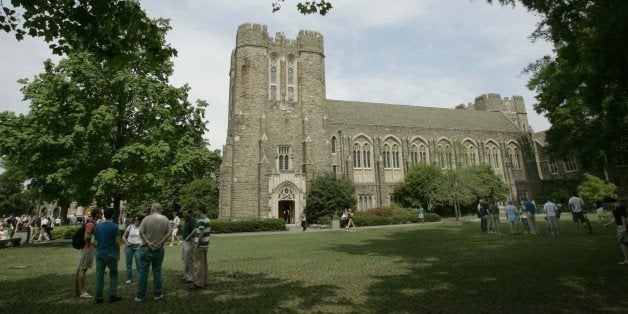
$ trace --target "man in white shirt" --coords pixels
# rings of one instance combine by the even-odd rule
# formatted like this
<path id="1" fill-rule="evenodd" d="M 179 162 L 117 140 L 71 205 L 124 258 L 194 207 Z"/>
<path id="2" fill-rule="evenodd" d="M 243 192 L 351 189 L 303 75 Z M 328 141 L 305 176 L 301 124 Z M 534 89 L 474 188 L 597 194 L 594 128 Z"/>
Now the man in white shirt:
<path id="1" fill-rule="evenodd" d="M 543 208 L 546 214 L 547 219 L 550 230 L 551 235 L 557 235 L 559 234 L 558 229 L 558 220 L 557 216 L 558 208 L 556 204 L 552 202 L 551 198 L 548 198 L 546 203 L 544 204 Z"/>
<path id="2" fill-rule="evenodd" d="M 572 218 L 575 223 L 576 221 L 576 233 L 579 233 L 580 225 L 581 221 L 583 224 L 585 221 L 584 217 L 583 210 L 585 204 L 583 200 L 579 197 L 578 198 L 577 193 L 573 193 L 573 196 L 568 200 L 569 205 L 572 210 Z"/>

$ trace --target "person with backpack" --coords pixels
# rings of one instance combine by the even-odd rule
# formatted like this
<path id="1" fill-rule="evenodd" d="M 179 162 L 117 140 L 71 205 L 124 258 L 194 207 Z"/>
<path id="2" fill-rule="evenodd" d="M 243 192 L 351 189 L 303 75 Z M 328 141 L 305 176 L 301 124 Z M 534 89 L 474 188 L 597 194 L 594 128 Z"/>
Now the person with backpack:
<path id="1" fill-rule="evenodd" d="M 91 240 L 96 226 L 94 222 L 98 220 L 102 217 L 102 211 L 98 208 L 93 208 L 91 211 L 91 219 L 84 223 L 84 244 L 80 252 L 79 263 L 74 276 L 74 286 L 75 296 L 78 296 L 82 299 L 90 299 L 93 297 L 85 290 L 85 276 L 87 269 L 92 267 L 95 254 L 95 247 Z"/>

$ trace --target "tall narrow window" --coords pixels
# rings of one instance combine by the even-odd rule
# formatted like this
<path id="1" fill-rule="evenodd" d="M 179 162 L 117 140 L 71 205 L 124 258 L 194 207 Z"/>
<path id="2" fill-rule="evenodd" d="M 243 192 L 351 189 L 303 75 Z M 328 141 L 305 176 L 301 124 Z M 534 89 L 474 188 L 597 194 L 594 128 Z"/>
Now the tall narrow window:
<path id="1" fill-rule="evenodd" d="M 334 136 L 332 136 L 331 141 L 331 151 L 332 153 L 336 153 L 336 137 Z"/>
<path id="2" fill-rule="evenodd" d="M 360 146 L 359 144 L 355 144 L 353 150 L 353 167 L 356 168 L 361 168 L 361 157 Z"/>
<path id="3" fill-rule="evenodd" d="M 499 156 L 497 148 L 493 147 L 492 151 L 493 155 L 494 164 L 494 168 L 499 168 Z"/>
<path id="4" fill-rule="evenodd" d="M 382 152 L 382 156 L 384 168 L 391 168 L 391 157 L 390 146 L 387 144 L 385 144 Z"/>
<path id="5" fill-rule="evenodd" d="M 410 157 L 412 166 L 418 164 L 418 159 L 419 161 L 418 155 L 418 151 L 417 146 L 413 144 L 411 148 Z"/>
<path id="6" fill-rule="evenodd" d="M 287 98 L 288 102 L 294 102 L 294 88 L 292 87 L 288 87 L 287 92 Z"/>
<path id="7" fill-rule="evenodd" d="M 400 157 L 399 146 L 395 144 L 392 148 L 392 167 L 396 169 L 399 169 L 400 167 Z"/>
<path id="8" fill-rule="evenodd" d="M 364 144 L 363 149 L 364 164 L 364 168 L 371 168 L 371 152 L 370 145 L 368 144 Z"/>
<path id="9" fill-rule="evenodd" d="M 282 146 L 279 147 L 278 155 L 279 153 L 278 160 L 278 164 L 279 170 L 289 170 L 290 166 L 290 147 Z"/>
<path id="10" fill-rule="evenodd" d="M 558 167 L 557 162 L 550 162 L 549 165 L 549 171 L 551 174 L 555 174 L 558 173 Z"/>
<path id="11" fill-rule="evenodd" d="M 270 80 L 271 84 L 276 84 L 277 82 L 277 68 L 274 66 L 272 66 L 270 72 Z"/>
<path id="12" fill-rule="evenodd" d="M 288 71 L 287 76 L 287 83 L 288 85 L 292 85 L 294 84 L 294 80 L 293 75 L 294 77 L 294 71 L 292 67 L 290 66 L 287 71 Z"/>
<path id="13" fill-rule="evenodd" d="M 576 161 L 574 157 L 568 157 L 565 164 L 565 168 L 567 172 L 577 171 Z"/>
<path id="14" fill-rule="evenodd" d="M 419 148 L 419 150 L 420 162 L 423 164 L 427 164 L 427 148 L 422 143 Z"/>
<path id="15" fill-rule="evenodd" d="M 477 152 L 475 147 L 474 146 L 470 146 L 468 147 L 469 163 L 471 164 L 475 164 L 477 160 Z"/>
<path id="16" fill-rule="evenodd" d="M 275 86 L 271 86 L 271 100 L 277 100 L 277 87 Z"/>

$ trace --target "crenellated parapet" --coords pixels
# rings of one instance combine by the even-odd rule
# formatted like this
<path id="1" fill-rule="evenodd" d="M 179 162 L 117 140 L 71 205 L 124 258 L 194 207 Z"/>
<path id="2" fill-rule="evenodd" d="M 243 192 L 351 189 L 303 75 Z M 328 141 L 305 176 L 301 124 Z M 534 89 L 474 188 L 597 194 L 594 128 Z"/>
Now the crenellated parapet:
<path id="1" fill-rule="evenodd" d="M 239 25 L 237 32 L 236 39 L 236 48 L 244 46 L 257 46 L 268 47 L 270 40 L 266 25 L 257 24 L 249 23 Z"/>
<path id="2" fill-rule="evenodd" d="M 322 34 L 318 32 L 314 31 L 301 30 L 298 35 L 297 40 L 299 47 L 299 51 L 316 53 L 324 55 L 324 40 Z"/>

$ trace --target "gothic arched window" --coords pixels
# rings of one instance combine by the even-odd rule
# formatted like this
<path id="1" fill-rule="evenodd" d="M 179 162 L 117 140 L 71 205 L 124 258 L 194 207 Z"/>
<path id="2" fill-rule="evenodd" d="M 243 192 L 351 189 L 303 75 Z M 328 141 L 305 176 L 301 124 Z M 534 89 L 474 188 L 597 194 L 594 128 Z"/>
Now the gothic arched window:
<path id="1" fill-rule="evenodd" d="M 353 148 L 353 167 L 356 168 L 361 168 L 361 154 L 360 145 L 356 143 Z"/>
<path id="2" fill-rule="evenodd" d="M 425 145 L 421 144 L 419 147 L 419 159 L 422 164 L 426 164 L 428 163 L 427 154 L 427 149 Z"/>
<path id="3" fill-rule="evenodd" d="M 336 153 L 336 137 L 334 136 L 332 136 L 331 141 L 331 149 L 332 153 Z"/>
<path id="4" fill-rule="evenodd" d="M 385 144 L 383 148 L 382 154 L 383 164 L 384 168 L 391 168 L 391 155 L 390 146 L 387 144 Z"/>
<path id="5" fill-rule="evenodd" d="M 418 150 L 416 144 L 413 144 L 411 148 L 410 157 L 411 164 L 414 165 L 418 164 L 419 159 Z"/>
<path id="6" fill-rule="evenodd" d="M 392 148 L 392 168 L 399 169 L 400 167 L 400 157 L 399 146 L 395 144 L 394 144 Z"/>
<path id="7" fill-rule="evenodd" d="M 364 166 L 364 168 L 371 168 L 371 152 L 370 145 L 368 144 L 364 144 L 363 147 Z"/>

